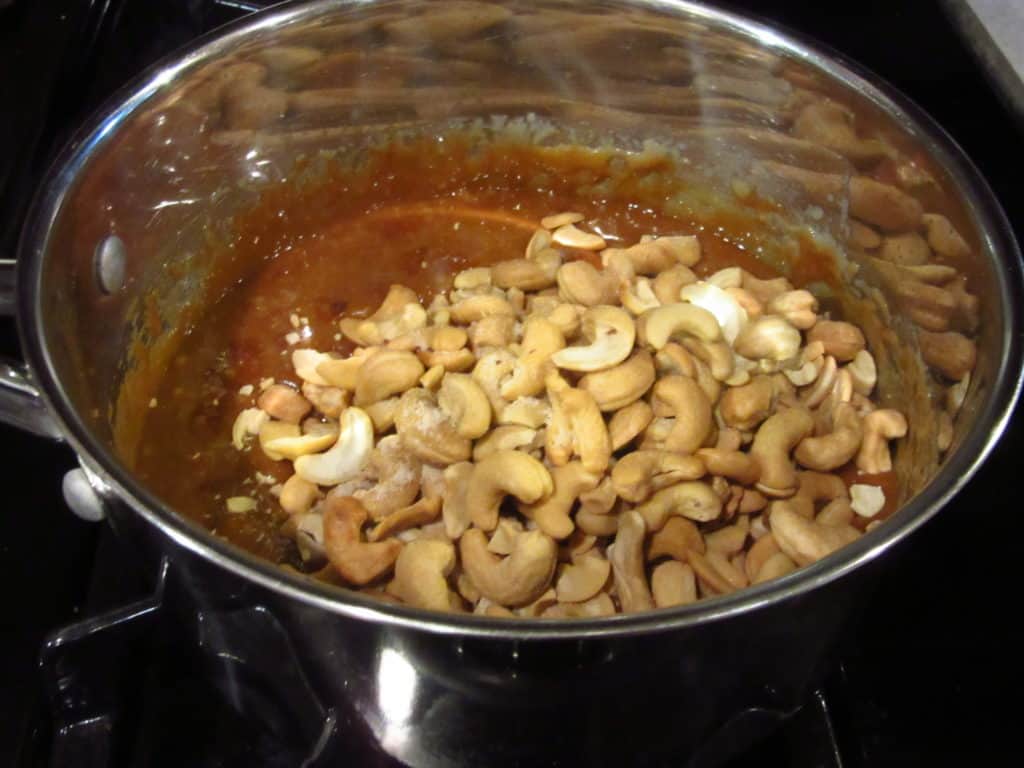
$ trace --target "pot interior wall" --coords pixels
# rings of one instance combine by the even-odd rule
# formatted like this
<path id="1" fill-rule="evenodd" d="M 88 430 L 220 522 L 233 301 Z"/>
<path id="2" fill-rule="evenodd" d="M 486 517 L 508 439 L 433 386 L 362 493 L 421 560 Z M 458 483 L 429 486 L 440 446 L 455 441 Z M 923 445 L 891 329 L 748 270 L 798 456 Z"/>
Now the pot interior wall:
<path id="1" fill-rule="evenodd" d="M 150 74 L 141 106 L 109 117 L 87 143 L 92 151 L 62 173 L 74 175 L 46 243 L 40 293 L 45 339 L 57 373 L 75 410 L 99 441 L 130 467 L 150 400 L 183 335 L 201 323 L 205 308 L 225 286 L 224 275 L 243 274 L 252 264 L 220 265 L 236 214 L 253 206 L 267 188 L 304 183 L 296 168 L 315 168 L 325 153 L 348 159 L 399 133 L 435 133 L 439 126 L 470 125 L 548 146 L 567 141 L 634 152 L 652 151 L 652 142 L 677 153 L 709 187 L 726 196 L 745 183 L 786 208 L 779 231 L 806 228 L 837 254 L 833 289 L 845 315 L 863 326 L 879 365 L 881 399 L 905 411 L 913 427 L 896 456 L 906 495 L 924 487 L 940 465 L 937 418 L 948 383 L 922 365 L 907 308 L 871 267 L 873 255 L 850 245 L 850 182 L 862 172 L 856 159 L 796 135 L 794 118 L 807 95 L 829 95 L 855 112 L 857 129 L 875 136 L 919 175 L 903 186 L 929 210 L 946 215 L 971 244 L 970 254 L 953 263 L 981 299 L 977 363 L 951 452 L 985 404 L 1003 353 L 997 254 L 979 234 L 981 213 L 943 166 L 942 150 L 903 115 L 893 117 L 872 91 L 842 85 L 814 62 L 793 54 L 773 34 L 720 23 L 698 9 L 661 5 L 538 2 L 501 4 L 399 1 L 283 11 L 207 45 L 210 52 Z M 97 244 L 115 233 L 128 250 L 124 288 L 106 296 L 96 283 Z M 827 174 L 840 185 L 829 199 L 770 170 L 778 165 Z"/>

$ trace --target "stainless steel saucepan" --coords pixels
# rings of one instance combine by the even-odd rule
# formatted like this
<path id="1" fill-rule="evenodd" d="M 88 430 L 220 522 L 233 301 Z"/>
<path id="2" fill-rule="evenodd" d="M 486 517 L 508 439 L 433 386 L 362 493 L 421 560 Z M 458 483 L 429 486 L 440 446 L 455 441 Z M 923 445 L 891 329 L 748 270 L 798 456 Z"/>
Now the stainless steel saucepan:
<path id="1" fill-rule="evenodd" d="M 455 0 L 324 1 L 285 5 L 251 16 L 148 70 L 89 121 L 49 171 L 25 225 L 17 261 L 15 306 L 27 364 L 5 363 L 0 370 L 0 417 L 21 428 L 69 443 L 85 472 L 74 481 L 77 503 L 106 518 L 124 543 L 124 554 L 154 566 L 166 559 L 179 621 L 212 635 L 228 633 L 226 617 L 257 616 L 248 631 L 287 639 L 324 710 L 323 764 L 344 760 L 346 738 L 369 733 L 385 752 L 413 765 L 659 765 L 687 754 L 694 764 L 713 762 L 798 707 L 869 589 L 887 550 L 950 502 L 986 458 L 1005 426 L 1021 386 L 1022 263 L 1009 226 L 983 178 L 939 126 L 878 78 L 803 40 L 747 19 L 688 2 L 514 0 L 505 4 Z M 955 201 L 972 253 L 957 265 L 981 299 L 977 363 L 947 451 L 936 451 L 937 406 L 927 402 L 931 378 L 916 355 L 890 354 L 882 393 L 921 414 L 896 463 L 910 492 L 897 514 L 850 546 L 785 578 L 679 609 L 567 623 L 428 613 L 318 584 L 250 556 L 175 512 L 137 481 L 129 466 L 145 386 L 174 353 L 174 330 L 202 307 L 212 262 L 203 238 L 292 172 L 296 160 L 408 131 L 473 120 L 492 125 L 561 126 L 635 146 L 656 138 L 724 182 L 767 162 L 828 171 L 850 182 L 858 173 L 856 160 L 793 137 L 788 109 L 803 92 L 830 93 L 924 170 L 920 177 L 899 179 L 925 198 L 939 190 Z M 850 222 L 848 187 L 826 206 L 782 184 L 775 190 L 797 219 L 840 244 Z M 914 350 L 913 318 L 891 301 L 888 344 Z M 871 270 L 862 270 L 849 290 L 873 297 Z"/>

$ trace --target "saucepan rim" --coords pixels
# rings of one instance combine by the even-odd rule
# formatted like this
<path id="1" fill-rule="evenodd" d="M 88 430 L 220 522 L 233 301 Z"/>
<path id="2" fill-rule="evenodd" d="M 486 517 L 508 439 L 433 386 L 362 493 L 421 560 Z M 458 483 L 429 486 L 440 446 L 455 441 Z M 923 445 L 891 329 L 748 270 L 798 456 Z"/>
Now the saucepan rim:
<path id="1" fill-rule="evenodd" d="M 805 37 L 740 15 L 682 0 L 617 0 L 616 5 L 642 7 L 699 19 L 807 63 L 866 97 L 916 136 L 953 179 L 971 207 L 987 252 L 994 260 L 1003 325 L 998 364 L 991 391 L 971 427 L 931 482 L 884 524 L 826 559 L 779 579 L 682 608 L 588 620 L 505 620 L 473 615 L 442 614 L 385 602 L 312 581 L 238 549 L 175 511 L 142 486 L 88 429 L 65 393 L 45 341 L 46 308 L 41 306 L 43 266 L 50 234 L 71 189 L 92 158 L 128 119 L 183 73 L 229 52 L 251 35 L 284 28 L 361 3 L 354 0 L 316 1 L 267 9 L 217 30 L 151 67 L 113 96 L 81 129 L 55 161 L 34 202 L 19 244 L 17 284 L 20 334 L 25 358 L 48 406 L 73 449 L 109 491 L 182 547 L 250 582 L 287 597 L 336 614 L 434 633 L 486 637 L 511 641 L 625 636 L 681 629 L 731 617 L 798 596 L 840 578 L 884 553 L 941 509 L 977 471 L 1005 430 L 1022 385 L 1021 317 L 1024 295 L 1020 253 L 1006 216 L 982 176 L 953 139 L 918 106 L 886 82 L 837 53 Z"/>

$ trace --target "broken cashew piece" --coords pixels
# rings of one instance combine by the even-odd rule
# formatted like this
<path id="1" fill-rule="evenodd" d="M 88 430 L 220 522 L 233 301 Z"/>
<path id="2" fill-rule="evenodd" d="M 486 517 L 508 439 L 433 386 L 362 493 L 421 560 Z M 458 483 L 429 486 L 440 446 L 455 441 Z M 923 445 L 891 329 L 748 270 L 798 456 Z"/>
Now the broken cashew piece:
<path id="1" fill-rule="evenodd" d="M 908 427 L 906 419 L 901 413 L 892 409 L 879 409 L 866 415 L 863 420 L 863 439 L 855 462 L 861 473 L 876 474 L 889 471 L 893 468 L 888 444 L 889 440 L 904 437 L 907 433 Z"/>
<path id="2" fill-rule="evenodd" d="M 562 567 L 555 581 L 555 590 L 558 601 L 565 603 L 580 603 L 589 600 L 598 594 L 607 582 L 611 569 L 611 563 L 606 559 L 595 554 L 585 554 L 573 559 L 572 563 Z"/>

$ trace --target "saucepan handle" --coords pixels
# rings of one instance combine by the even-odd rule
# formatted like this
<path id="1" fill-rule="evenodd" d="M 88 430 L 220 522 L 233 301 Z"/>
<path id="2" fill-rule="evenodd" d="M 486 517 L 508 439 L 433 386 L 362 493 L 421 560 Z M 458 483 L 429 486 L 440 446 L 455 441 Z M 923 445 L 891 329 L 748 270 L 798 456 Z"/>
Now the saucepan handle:
<path id="1" fill-rule="evenodd" d="M 62 434 L 43 400 L 37 387 L 32 381 L 27 368 L 22 362 L 0 357 L 0 421 L 31 433 L 57 440 L 62 440 Z M 0 316 L 13 316 L 16 310 L 15 291 L 15 261 L 7 259 L 0 259 Z"/>

